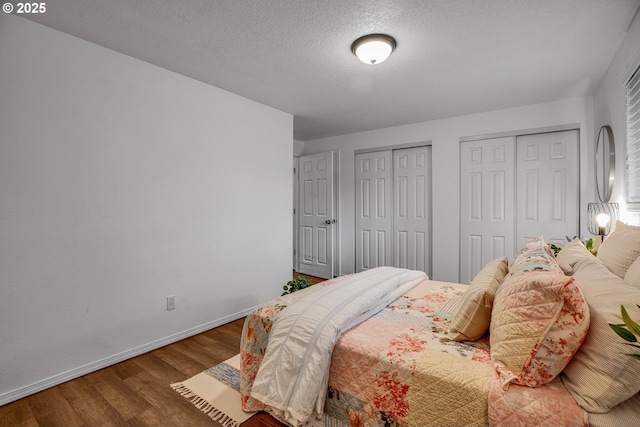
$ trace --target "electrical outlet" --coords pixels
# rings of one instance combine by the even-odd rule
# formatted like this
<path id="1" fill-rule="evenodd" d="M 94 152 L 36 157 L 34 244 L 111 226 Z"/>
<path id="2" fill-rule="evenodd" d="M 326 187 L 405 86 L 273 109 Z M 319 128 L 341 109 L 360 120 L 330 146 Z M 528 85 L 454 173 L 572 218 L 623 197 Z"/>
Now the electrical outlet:
<path id="1" fill-rule="evenodd" d="M 167 296 L 167 310 L 171 310 L 175 309 L 175 295 L 169 295 L 171 296 Z"/>

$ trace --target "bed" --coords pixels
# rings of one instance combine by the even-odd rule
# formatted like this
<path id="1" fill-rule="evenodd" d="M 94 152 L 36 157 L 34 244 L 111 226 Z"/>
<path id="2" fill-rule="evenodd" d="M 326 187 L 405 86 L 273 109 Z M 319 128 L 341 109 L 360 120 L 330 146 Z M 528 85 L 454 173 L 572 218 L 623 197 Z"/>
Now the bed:
<path id="1" fill-rule="evenodd" d="M 362 281 L 362 273 L 339 277 L 265 303 L 246 319 L 241 342 L 241 396 L 243 409 L 247 411 L 266 411 L 289 425 L 381 426 L 575 426 L 640 425 L 640 361 L 624 355 L 630 351 L 608 324 L 621 324 L 620 305 L 625 302 L 631 318 L 640 319 L 640 228 L 619 223 L 595 257 L 579 240 L 572 241 L 555 257 L 541 238 L 531 239 L 509 266 L 503 257 L 488 263 L 469 285 L 436 281 L 423 278 L 383 307 L 338 334 L 327 350 L 330 360 L 326 373 L 316 377 L 323 390 L 318 405 L 309 417 L 291 417 L 286 405 L 268 404 L 255 389 L 265 371 L 274 372 L 271 353 L 275 346 L 274 329 L 283 316 L 304 301 L 313 301 L 317 295 L 350 286 L 355 281 Z M 282 380 L 282 388 L 289 385 L 286 377 L 272 376 L 266 381 L 270 386 Z M 298 370 L 295 361 L 279 357 L 285 366 L 279 369 Z"/>

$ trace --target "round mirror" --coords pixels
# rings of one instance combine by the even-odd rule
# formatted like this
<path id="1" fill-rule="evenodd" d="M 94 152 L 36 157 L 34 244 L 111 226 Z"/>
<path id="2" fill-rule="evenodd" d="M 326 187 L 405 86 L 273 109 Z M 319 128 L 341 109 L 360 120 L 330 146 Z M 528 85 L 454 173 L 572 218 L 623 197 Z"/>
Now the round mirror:
<path id="1" fill-rule="evenodd" d="M 596 144 L 595 157 L 595 171 L 596 185 L 598 196 L 601 202 L 608 202 L 611 196 L 613 188 L 615 172 L 615 148 L 612 130 L 610 126 L 606 125 L 601 127 Z"/>

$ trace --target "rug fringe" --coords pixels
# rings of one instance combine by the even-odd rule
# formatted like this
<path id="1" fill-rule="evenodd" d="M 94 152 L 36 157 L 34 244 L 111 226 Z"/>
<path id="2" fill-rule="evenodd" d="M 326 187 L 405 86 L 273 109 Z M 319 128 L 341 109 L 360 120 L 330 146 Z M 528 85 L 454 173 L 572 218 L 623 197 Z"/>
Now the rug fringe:
<path id="1" fill-rule="evenodd" d="M 217 409 L 204 399 L 195 393 L 189 388 L 179 381 L 178 383 L 169 384 L 171 388 L 185 398 L 190 400 L 192 404 L 215 421 L 219 422 L 224 427 L 239 427 L 241 423 L 236 421 Z M 332 417 L 328 414 L 324 414 L 321 420 L 315 420 L 321 423 L 323 427 L 350 427 L 350 424 L 344 422 Z M 318 426 L 317 422 L 312 422 L 307 425 L 311 425 Z M 283 421 L 280 417 L 270 414 L 278 420 Z"/>
<path id="2" fill-rule="evenodd" d="M 200 397 L 182 384 L 183 383 L 170 384 L 170 387 L 182 396 L 188 399 L 200 410 L 207 415 L 213 420 L 219 423 L 224 427 L 239 427 L 240 423 L 234 420 L 219 410 L 214 407 L 204 399 Z"/>
<path id="3" fill-rule="evenodd" d="M 342 422 L 341 420 L 336 419 L 331 416 L 327 414 L 324 414 L 323 419 L 324 427 L 350 427 L 350 424 Z"/>

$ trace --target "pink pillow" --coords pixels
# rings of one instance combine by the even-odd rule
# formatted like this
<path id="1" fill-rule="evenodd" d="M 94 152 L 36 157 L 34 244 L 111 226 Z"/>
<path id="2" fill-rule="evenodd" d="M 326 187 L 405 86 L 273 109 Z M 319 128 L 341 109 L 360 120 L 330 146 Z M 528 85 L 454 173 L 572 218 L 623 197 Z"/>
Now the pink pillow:
<path id="1" fill-rule="evenodd" d="M 522 273 L 507 280 L 501 287 L 495 297 L 490 329 L 491 358 L 505 388 L 511 383 L 534 387 L 546 384 L 562 372 L 582 343 L 587 333 L 590 319 L 588 306 L 580 290 L 575 284 L 573 278 L 553 271 L 538 270 Z"/>

